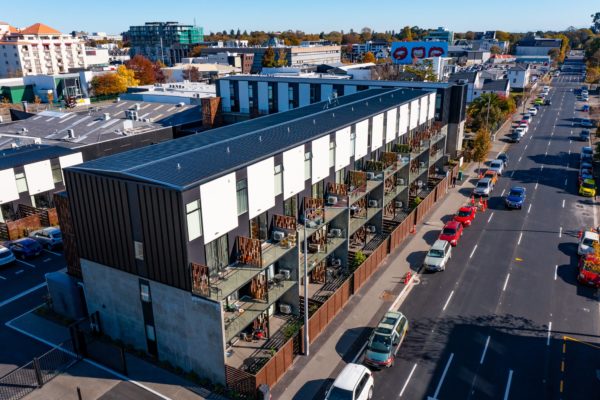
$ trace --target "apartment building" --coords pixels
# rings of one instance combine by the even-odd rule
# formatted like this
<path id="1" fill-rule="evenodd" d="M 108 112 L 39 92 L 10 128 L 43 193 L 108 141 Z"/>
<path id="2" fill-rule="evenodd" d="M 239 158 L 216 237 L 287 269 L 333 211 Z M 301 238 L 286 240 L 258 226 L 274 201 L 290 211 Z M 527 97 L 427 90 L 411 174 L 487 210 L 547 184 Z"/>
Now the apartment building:
<path id="1" fill-rule="evenodd" d="M 85 45 L 82 40 L 60 32 L 42 23 L 37 23 L 21 30 L 17 29 L 7 24 L 0 27 L 0 32 L 4 32 L 4 36 L 0 38 L 0 77 L 17 77 L 29 75 L 46 74 L 50 75 L 69 72 L 70 69 L 83 69 L 87 68 Z"/>
<path id="2" fill-rule="evenodd" d="M 423 40 L 428 41 L 443 41 L 452 44 L 454 40 L 454 32 L 448 30 L 443 27 L 439 27 L 434 30 L 430 30 Z"/>
<path id="3" fill-rule="evenodd" d="M 147 22 L 143 25 L 139 26 L 130 26 L 127 36 L 130 42 L 130 56 L 141 55 L 153 61 L 161 61 L 167 65 L 173 65 L 181 62 L 181 58 L 188 57 L 191 49 L 204 41 L 203 28 L 191 25 L 184 25 L 177 22 Z"/>
<path id="4" fill-rule="evenodd" d="M 342 97 L 335 106 L 324 102 L 232 125 L 145 148 L 84 163 L 65 170 L 72 217 L 75 228 L 89 313 L 98 311 L 104 332 L 186 370 L 191 370 L 218 383 L 227 384 L 227 368 L 251 370 L 255 364 L 264 361 L 263 350 L 300 312 L 300 295 L 306 290 L 315 302 L 351 273 L 350 259 L 358 250 L 366 250 L 384 240 L 386 224 L 406 218 L 405 208 L 433 176 L 443 174 L 447 127 L 435 122 L 436 93 L 419 90 L 386 88 L 369 90 Z"/>

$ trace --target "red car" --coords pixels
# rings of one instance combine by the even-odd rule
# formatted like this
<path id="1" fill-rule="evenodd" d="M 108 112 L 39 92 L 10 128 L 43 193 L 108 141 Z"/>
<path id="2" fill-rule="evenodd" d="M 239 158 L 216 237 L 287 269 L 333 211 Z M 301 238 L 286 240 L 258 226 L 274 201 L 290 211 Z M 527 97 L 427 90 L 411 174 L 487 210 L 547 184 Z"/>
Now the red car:
<path id="1" fill-rule="evenodd" d="M 463 225 L 459 222 L 455 221 L 451 221 L 446 223 L 439 236 L 439 240 L 448 241 L 452 246 L 456 246 L 463 232 Z"/>
<path id="2" fill-rule="evenodd" d="M 592 286 L 596 288 L 600 288 L 600 265 L 597 261 L 595 255 L 589 254 L 580 258 L 578 267 L 579 271 L 577 279 L 581 284 Z"/>
<path id="3" fill-rule="evenodd" d="M 470 226 L 476 215 L 477 211 L 477 207 L 473 206 L 464 206 L 459 209 L 453 220 L 461 223 L 464 227 Z"/>

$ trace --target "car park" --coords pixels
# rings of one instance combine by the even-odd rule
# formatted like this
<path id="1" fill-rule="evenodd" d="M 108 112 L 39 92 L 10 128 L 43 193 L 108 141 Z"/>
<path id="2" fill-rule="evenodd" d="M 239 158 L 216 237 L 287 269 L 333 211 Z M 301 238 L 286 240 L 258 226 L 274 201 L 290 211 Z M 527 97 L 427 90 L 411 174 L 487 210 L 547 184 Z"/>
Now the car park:
<path id="1" fill-rule="evenodd" d="M 443 240 L 449 242 L 453 246 L 457 245 L 463 233 L 463 227 L 461 223 L 453 220 L 445 224 L 438 238 L 439 240 Z"/>
<path id="2" fill-rule="evenodd" d="M 30 233 L 30 237 L 35 240 L 39 242 L 44 248 L 51 249 L 55 249 L 63 246 L 63 242 L 62 235 L 60 229 L 53 227 L 45 228 Z"/>
<path id="3" fill-rule="evenodd" d="M 473 190 L 473 195 L 478 196 L 486 196 L 486 197 L 490 195 L 492 190 L 493 190 L 493 184 L 490 178 L 481 178 L 477 183 L 474 189 Z"/>
<path id="4" fill-rule="evenodd" d="M 585 129 L 581 131 L 579 135 L 579 139 L 580 141 L 589 142 L 590 138 L 590 131 L 586 129 Z"/>
<path id="5" fill-rule="evenodd" d="M 434 243 L 426 255 L 423 266 L 428 271 L 444 271 L 446 267 L 447 263 L 451 257 L 451 253 L 452 247 L 450 243 L 444 240 L 437 239 Z"/>
<path id="6" fill-rule="evenodd" d="M 586 197 L 595 197 L 597 188 L 596 189 L 595 179 L 591 179 L 587 178 L 589 179 L 584 179 L 580 186 L 579 190 L 579 194 Z"/>
<path id="7" fill-rule="evenodd" d="M 581 256 L 588 254 L 592 254 L 595 252 L 594 245 L 600 243 L 600 236 L 597 232 L 590 230 L 585 230 L 580 236 L 577 252 L 578 255 Z"/>
<path id="8" fill-rule="evenodd" d="M 477 211 L 477 207 L 473 206 L 462 206 L 454 216 L 453 220 L 461 223 L 465 228 L 471 225 L 476 216 Z"/>
<path id="9" fill-rule="evenodd" d="M 22 238 L 10 242 L 8 248 L 13 252 L 15 256 L 22 259 L 29 258 L 37 257 L 42 251 L 42 246 L 38 242 L 33 239 L 29 238 Z"/>
<path id="10" fill-rule="evenodd" d="M 491 161 L 489 170 L 496 172 L 501 177 L 504 170 L 504 162 L 501 160 L 497 160 L 499 159 Z"/>
<path id="11" fill-rule="evenodd" d="M 388 311 L 379 323 L 369 338 L 366 348 L 365 355 L 363 360 L 364 364 L 374 368 L 380 368 L 384 367 L 388 368 L 393 366 L 395 358 L 408 329 L 408 320 L 402 313 L 395 311 Z"/>
<path id="12" fill-rule="evenodd" d="M 505 199 L 505 207 L 509 209 L 522 209 L 526 196 L 526 189 L 523 187 L 516 186 L 511 188 Z"/>
<path id="13" fill-rule="evenodd" d="M 15 256 L 11 250 L 3 246 L 0 246 L 0 266 L 5 266 L 14 263 L 16 260 Z"/>
<path id="14" fill-rule="evenodd" d="M 327 393 L 325 400 L 366 400 L 371 399 L 373 394 L 374 380 L 371 371 L 364 365 L 349 363 L 343 369 L 334 381 Z"/>
<path id="15" fill-rule="evenodd" d="M 587 254 L 581 257 L 578 263 L 578 274 L 577 279 L 579 283 L 597 288 L 600 288 L 600 263 L 595 254 Z"/>
<path id="16" fill-rule="evenodd" d="M 538 111 L 538 109 L 534 107 L 532 107 L 528 109 L 528 113 L 532 115 L 533 116 L 537 115 Z"/>

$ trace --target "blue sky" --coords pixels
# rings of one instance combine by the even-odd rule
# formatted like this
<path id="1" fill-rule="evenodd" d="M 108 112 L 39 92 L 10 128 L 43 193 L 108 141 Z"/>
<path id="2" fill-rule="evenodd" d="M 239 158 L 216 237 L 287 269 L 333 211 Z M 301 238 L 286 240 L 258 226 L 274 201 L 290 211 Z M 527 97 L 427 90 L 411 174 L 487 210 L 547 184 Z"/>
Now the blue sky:
<path id="1" fill-rule="evenodd" d="M 36 22 L 43 22 L 63 32 L 78 30 L 117 33 L 127 30 L 128 26 L 142 24 L 147 21 L 176 21 L 193 24 L 195 17 L 197 25 L 205 27 L 205 32 L 230 29 L 275 31 L 289 29 L 297 29 L 309 32 L 340 30 L 349 31 L 352 27 L 356 32 L 367 25 L 376 31 L 399 30 L 406 25 L 435 28 L 441 26 L 460 32 L 468 30 L 501 30 L 512 31 L 561 30 L 569 26 L 589 27 L 592 13 L 600 10 L 600 2 L 589 0 L 508 0 L 500 1 L 478 0 L 448 0 L 444 1 L 386 0 L 369 1 L 361 0 L 304 0 L 296 2 L 256 0 L 178 0 L 174 1 L 156 0 L 101 0 L 97 1 L 57 0 L 29 0 L 23 8 L 17 1 L 3 1 L 0 19 L 19 27 L 24 27 Z"/>

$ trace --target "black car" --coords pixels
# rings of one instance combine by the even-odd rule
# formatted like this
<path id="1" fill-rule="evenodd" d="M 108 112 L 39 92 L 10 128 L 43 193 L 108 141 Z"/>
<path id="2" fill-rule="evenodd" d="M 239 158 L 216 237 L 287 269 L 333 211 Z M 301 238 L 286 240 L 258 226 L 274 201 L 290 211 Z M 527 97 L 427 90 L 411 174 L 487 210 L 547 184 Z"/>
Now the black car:
<path id="1" fill-rule="evenodd" d="M 579 139 L 580 141 L 589 142 L 590 138 L 590 131 L 586 129 L 585 129 L 580 132 Z"/>
<path id="2" fill-rule="evenodd" d="M 549 106 L 553 104 L 552 103 L 551 100 L 547 99 L 546 99 L 544 104 Z"/>
<path id="3" fill-rule="evenodd" d="M 519 143 L 520 141 L 521 136 L 518 133 L 514 132 L 509 136 L 509 140 L 514 143 Z"/>
<path id="4" fill-rule="evenodd" d="M 497 159 L 502 160 L 505 168 L 508 165 L 509 159 L 508 155 L 505 153 L 499 153 L 497 157 Z"/>

